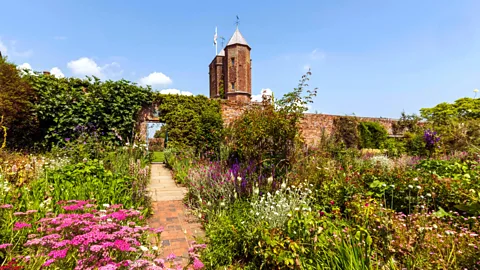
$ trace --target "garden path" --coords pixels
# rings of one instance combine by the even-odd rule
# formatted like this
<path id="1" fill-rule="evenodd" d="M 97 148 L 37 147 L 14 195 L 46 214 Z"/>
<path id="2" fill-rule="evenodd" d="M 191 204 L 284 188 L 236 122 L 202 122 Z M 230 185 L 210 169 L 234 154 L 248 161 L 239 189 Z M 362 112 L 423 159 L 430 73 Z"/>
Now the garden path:
<path id="1" fill-rule="evenodd" d="M 152 198 L 153 214 L 148 222 L 151 227 L 164 227 L 164 231 L 161 235 L 163 254 L 163 258 L 173 253 L 177 256 L 177 260 L 182 261 L 184 265 L 188 262 L 188 249 L 196 236 L 203 237 L 204 235 L 201 225 L 189 211 L 182 201 L 186 192 L 186 188 L 177 186 L 172 177 L 170 170 L 161 163 L 152 163 L 151 168 L 151 180 L 148 189 Z"/>

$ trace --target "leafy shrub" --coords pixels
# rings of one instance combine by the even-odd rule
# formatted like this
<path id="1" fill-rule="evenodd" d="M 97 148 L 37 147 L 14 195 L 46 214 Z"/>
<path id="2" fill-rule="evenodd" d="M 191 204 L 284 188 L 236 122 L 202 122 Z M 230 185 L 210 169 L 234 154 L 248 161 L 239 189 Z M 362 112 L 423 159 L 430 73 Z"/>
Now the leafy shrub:
<path id="1" fill-rule="evenodd" d="M 335 118 L 333 122 L 334 128 L 333 132 L 336 140 L 337 144 L 342 144 L 348 148 L 358 148 L 359 144 L 358 121 L 355 117 L 344 116 Z"/>
<path id="2" fill-rule="evenodd" d="M 153 98 L 153 102 L 156 106 L 160 121 L 166 123 L 165 128 L 168 133 L 168 142 L 169 146 L 180 148 L 189 147 L 193 147 L 197 153 L 201 154 L 213 150 L 217 151 L 222 138 L 223 130 L 223 123 L 218 100 L 211 100 L 204 96 L 189 96 L 156 94 Z"/>
<path id="3" fill-rule="evenodd" d="M 37 97 L 35 92 L 26 80 L 21 77 L 21 71 L 17 70 L 16 65 L 7 62 L 6 58 L 0 57 L 0 118 L 1 126 L 5 126 L 7 133 L 7 146 L 10 148 L 28 148 L 33 146 L 34 138 L 38 137 L 38 120 L 34 111 L 34 107 Z"/>
<path id="4" fill-rule="evenodd" d="M 64 138 L 75 138 L 78 129 L 88 128 L 90 132 L 96 132 L 101 135 L 104 140 L 116 141 L 126 140 L 133 141 L 133 135 L 137 118 L 141 108 L 151 103 L 151 89 L 140 87 L 126 80 L 101 82 L 98 78 L 79 79 L 75 78 L 57 78 L 53 76 L 36 74 L 27 77 L 30 84 L 38 95 L 38 100 L 35 104 L 35 110 L 40 122 L 40 127 L 44 133 L 47 142 L 56 144 L 65 142 Z"/>
<path id="5" fill-rule="evenodd" d="M 260 105 L 253 105 L 247 108 L 245 112 L 237 119 L 232 123 L 227 133 L 227 144 L 233 152 L 233 159 L 239 162 L 252 162 L 258 164 L 263 164 L 267 167 L 275 166 L 280 167 L 279 165 L 284 167 L 291 161 L 299 136 L 299 123 L 306 109 L 306 105 L 312 102 L 312 98 L 316 95 L 316 89 L 312 90 L 305 90 L 308 86 L 307 82 L 311 73 L 309 72 L 300 79 L 298 87 L 277 101 L 267 99 Z"/>
<path id="6" fill-rule="evenodd" d="M 358 126 L 359 132 L 359 139 L 361 148 L 368 148 L 379 149 L 383 147 L 383 145 L 387 138 L 387 132 L 385 128 L 380 124 L 376 122 L 360 122 Z"/>

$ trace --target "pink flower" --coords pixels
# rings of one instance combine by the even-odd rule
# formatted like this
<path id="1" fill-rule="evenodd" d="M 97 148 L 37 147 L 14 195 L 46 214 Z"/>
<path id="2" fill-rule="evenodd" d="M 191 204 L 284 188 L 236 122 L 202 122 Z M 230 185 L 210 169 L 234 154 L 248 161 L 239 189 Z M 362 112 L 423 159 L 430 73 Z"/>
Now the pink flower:
<path id="1" fill-rule="evenodd" d="M 51 265 L 55 260 L 53 259 L 49 259 L 41 266 L 47 267 Z"/>
<path id="2" fill-rule="evenodd" d="M 13 245 L 9 243 L 4 243 L 6 244 L 0 244 L 0 249 L 4 249 Z"/>
<path id="3" fill-rule="evenodd" d="M 0 206 L 0 209 L 9 209 L 13 208 L 13 206 L 9 204 L 4 204 Z"/>
<path id="4" fill-rule="evenodd" d="M 158 266 L 163 267 L 164 267 L 164 265 L 165 261 L 162 259 L 154 259 L 154 264 L 155 262 Z"/>
<path id="5" fill-rule="evenodd" d="M 94 252 L 98 252 L 102 250 L 103 246 L 99 245 L 93 245 L 90 247 L 90 251 Z"/>
<path id="6" fill-rule="evenodd" d="M 15 211 L 14 216 L 25 216 L 26 214 L 27 213 L 20 212 L 16 212 Z"/>
<path id="7" fill-rule="evenodd" d="M 27 215 L 36 213 L 39 211 L 35 210 L 28 210 L 26 213 Z"/>
<path id="8" fill-rule="evenodd" d="M 118 239 L 114 241 L 114 246 L 121 251 L 128 251 L 130 248 L 130 244 L 127 242 L 123 240 L 119 239 Z"/>
<path id="9" fill-rule="evenodd" d="M 194 269 L 201 269 L 205 266 L 204 265 L 199 259 L 195 257 L 194 259 L 193 266 Z"/>
<path id="10" fill-rule="evenodd" d="M 28 256 L 28 255 L 24 257 L 24 261 L 26 262 L 30 261 L 31 257 L 32 256 Z"/>
<path id="11" fill-rule="evenodd" d="M 158 227 L 160 228 L 152 228 L 149 230 L 155 233 L 161 233 L 165 230 L 164 229 L 163 227 Z"/>
<path id="12" fill-rule="evenodd" d="M 30 228 L 31 226 L 30 224 L 22 222 L 16 222 L 14 225 L 14 226 L 13 230 L 15 231 L 16 230 L 20 230 L 26 227 Z"/>
<path id="13" fill-rule="evenodd" d="M 170 261 L 175 259 L 176 257 L 176 255 L 172 253 L 169 255 L 168 255 L 166 259 L 168 260 L 166 261 Z"/>
<path id="14" fill-rule="evenodd" d="M 118 220 L 125 220 L 127 216 L 126 215 L 125 213 L 121 212 L 115 212 L 111 214 L 110 213 L 110 217 L 111 217 Z"/>
<path id="15" fill-rule="evenodd" d="M 54 258 L 52 259 L 64 258 L 66 257 L 68 250 L 68 248 L 64 248 L 66 249 L 56 250 L 54 250 L 49 253 L 48 256 Z"/>
<path id="16" fill-rule="evenodd" d="M 114 270 L 118 268 L 118 266 L 114 264 L 110 263 L 104 266 L 99 267 L 98 269 L 101 270 Z"/>

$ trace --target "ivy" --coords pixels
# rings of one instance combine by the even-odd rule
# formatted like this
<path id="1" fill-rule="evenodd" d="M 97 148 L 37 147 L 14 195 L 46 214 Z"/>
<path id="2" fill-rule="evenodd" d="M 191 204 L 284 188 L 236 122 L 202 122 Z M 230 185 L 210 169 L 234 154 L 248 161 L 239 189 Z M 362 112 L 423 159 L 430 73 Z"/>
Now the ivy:
<path id="1" fill-rule="evenodd" d="M 36 74 L 25 77 L 38 95 L 38 100 L 35 104 L 35 112 L 40 124 L 41 131 L 48 145 L 62 143 L 68 138 L 76 138 L 79 129 L 100 135 L 106 140 L 112 141 L 127 140 L 133 140 L 134 133 L 138 114 L 142 107 L 151 103 L 152 93 L 151 89 L 138 86 L 134 83 L 124 80 L 114 81 L 108 80 L 103 82 L 95 77 L 88 77 L 84 79 L 72 78 L 57 78 L 53 76 Z"/>

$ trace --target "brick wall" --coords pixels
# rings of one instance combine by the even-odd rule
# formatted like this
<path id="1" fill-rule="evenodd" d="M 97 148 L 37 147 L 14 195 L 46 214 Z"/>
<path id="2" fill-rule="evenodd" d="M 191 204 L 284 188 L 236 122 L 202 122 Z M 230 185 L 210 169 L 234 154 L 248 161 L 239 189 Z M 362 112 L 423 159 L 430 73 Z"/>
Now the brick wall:
<path id="1" fill-rule="evenodd" d="M 321 137 L 323 130 L 327 133 L 331 133 L 333 129 L 333 122 L 335 118 L 342 117 L 337 115 L 319 114 L 315 114 L 307 113 L 301 123 L 300 126 L 303 138 L 308 145 L 315 145 Z M 222 101 L 221 108 L 224 125 L 227 125 L 231 123 L 243 113 L 247 107 L 257 105 L 260 103 L 251 103 L 247 104 L 239 102 L 227 101 Z M 392 124 L 397 120 L 385 118 L 357 117 L 358 121 L 366 121 L 377 122 L 384 126 L 388 133 L 392 135 Z"/>

